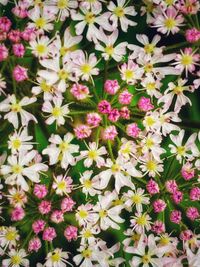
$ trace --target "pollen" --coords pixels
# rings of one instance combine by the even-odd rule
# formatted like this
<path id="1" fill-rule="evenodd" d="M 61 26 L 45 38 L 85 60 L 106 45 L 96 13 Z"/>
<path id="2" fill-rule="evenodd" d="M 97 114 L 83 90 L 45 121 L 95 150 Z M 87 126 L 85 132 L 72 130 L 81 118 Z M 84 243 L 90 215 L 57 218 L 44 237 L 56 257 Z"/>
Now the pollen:
<path id="1" fill-rule="evenodd" d="M 180 86 L 176 86 L 175 88 L 174 86 L 173 92 L 178 95 L 179 94 L 183 92 L 184 91 L 184 87 Z"/>
<path id="2" fill-rule="evenodd" d="M 56 252 L 52 254 L 51 259 L 53 263 L 58 262 L 61 260 L 61 257 L 59 253 L 57 252 L 56 254 Z"/>
<path id="3" fill-rule="evenodd" d="M 12 265 L 19 265 L 21 262 L 22 258 L 18 255 L 15 255 L 11 257 L 11 261 Z"/>
<path id="4" fill-rule="evenodd" d="M 187 66 L 193 63 L 193 57 L 190 55 L 183 55 L 181 59 L 181 64 Z"/>
<path id="5" fill-rule="evenodd" d="M 43 44 L 39 44 L 36 46 L 36 50 L 40 56 L 44 55 L 47 51 L 47 46 Z"/>
<path id="6" fill-rule="evenodd" d="M 110 56 L 112 56 L 114 52 L 114 50 L 113 46 L 108 46 L 105 48 L 105 52 Z"/>
<path id="7" fill-rule="evenodd" d="M 81 218 L 84 219 L 88 216 L 88 212 L 85 210 L 80 210 L 79 213 L 78 213 Z"/>
<path id="8" fill-rule="evenodd" d="M 52 114 L 54 117 L 58 117 L 62 115 L 62 111 L 60 107 L 54 107 L 52 110 Z"/>
<path id="9" fill-rule="evenodd" d="M 106 217 L 107 215 L 107 211 L 105 210 L 100 210 L 99 213 L 99 217 L 102 218 Z"/>
<path id="10" fill-rule="evenodd" d="M 63 142 L 59 145 L 59 149 L 63 152 L 67 151 L 69 147 L 69 143 L 67 142 Z"/>
<path id="11" fill-rule="evenodd" d="M 15 138 L 17 139 L 12 140 L 12 146 L 11 144 L 12 148 L 17 149 L 19 149 L 21 145 L 21 140 L 19 138 Z"/>
<path id="12" fill-rule="evenodd" d="M 145 214 L 142 215 L 136 219 L 136 223 L 139 225 L 143 226 L 147 224 L 147 219 Z"/>
<path id="13" fill-rule="evenodd" d="M 89 159 L 95 160 L 97 157 L 98 156 L 97 151 L 93 150 L 92 150 L 88 152 L 88 155 Z"/>
<path id="14" fill-rule="evenodd" d="M 167 18 L 164 23 L 167 29 L 171 30 L 172 29 L 176 26 L 176 20 L 175 20 L 172 18 Z"/>
<path id="15" fill-rule="evenodd" d="M 153 53 L 154 51 L 154 45 L 152 44 L 146 44 L 144 47 L 145 52 L 149 54 Z"/>
<path id="16" fill-rule="evenodd" d="M 35 23 L 37 27 L 37 28 L 41 29 L 45 29 L 44 28 L 46 25 L 46 20 L 43 18 L 38 18 L 35 22 Z"/>
<path id="17" fill-rule="evenodd" d="M 66 80 L 68 77 L 68 72 L 63 69 L 59 71 L 58 75 L 61 80 Z"/>
<path id="18" fill-rule="evenodd" d="M 128 80 L 133 79 L 135 75 L 134 72 L 134 71 L 127 69 L 124 74 L 127 81 Z"/>
<path id="19" fill-rule="evenodd" d="M 155 120 L 150 116 L 149 116 L 145 118 L 145 121 L 148 127 L 149 125 L 149 127 L 153 126 L 154 122 L 155 124 Z"/>
<path id="20" fill-rule="evenodd" d="M 6 240 L 11 241 L 15 240 L 17 235 L 16 231 L 13 231 L 11 230 L 7 232 L 5 236 Z"/>
<path id="21" fill-rule="evenodd" d="M 90 258 L 92 254 L 92 251 L 90 249 L 86 249 L 81 252 L 83 253 L 81 253 L 84 258 Z"/>
<path id="22" fill-rule="evenodd" d="M 84 181 L 84 186 L 86 189 L 90 189 L 92 186 L 92 181 L 88 179 Z"/>
<path id="23" fill-rule="evenodd" d="M 132 199 L 133 203 L 138 204 L 140 204 L 142 201 L 142 197 L 140 195 L 136 194 L 134 195 L 133 195 L 131 199 Z"/>
<path id="24" fill-rule="evenodd" d="M 151 171 L 155 171 L 157 167 L 157 165 L 155 161 L 151 160 L 149 160 L 146 165 L 147 169 L 147 170 Z"/>
<path id="25" fill-rule="evenodd" d="M 124 16 L 125 12 L 124 14 L 124 9 L 123 8 L 119 6 L 120 7 L 116 7 L 114 11 L 114 14 L 118 17 L 120 18 Z"/>
<path id="26" fill-rule="evenodd" d="M 145 254 L 142 258 L 142 262 L 143 264 L 147 264 L 150 263 L 151 259 L 151 256 L 149 254 Z"/>
<path id="27" fill-rule="evenodd" d="M 86 23 L 91 24 L 93 24 L 95 20 L 95 17 L 93 13 L 92 12 L 88 12 L 85 16 L 85 19 Z"/>
<path id="28" fill-rule="evenodd" d="M 22 108 L 21 107 L 19 103 L 14 103 L 16 104 L 12 104 L 11 109 L 13 112 L 20 112 Z"/>
<path id="29" fill-rule="evenodd" d="M 186 148 L 183 146 L 178 146 L 177 149 L 177 153 L 178 155 L 183 156 L 185 154 Z"/>
<path id="30" fill-rule="evenodd" d="M 81 67 L 81 71 L 85 74 L 89 74 L 92 68 L 91 67 L 89 64 L 83 64 Z"/>

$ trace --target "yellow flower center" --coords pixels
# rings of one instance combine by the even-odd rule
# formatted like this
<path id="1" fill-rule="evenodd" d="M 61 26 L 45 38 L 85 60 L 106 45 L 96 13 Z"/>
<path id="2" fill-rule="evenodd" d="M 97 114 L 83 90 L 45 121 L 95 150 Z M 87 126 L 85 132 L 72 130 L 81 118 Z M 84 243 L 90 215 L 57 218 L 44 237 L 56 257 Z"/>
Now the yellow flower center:
<path id="1" fill-rule="evenodd" d="M 61 256 L 59 252 L 56 252 L 52 253 L 51 259 L 53 263 L 58 262 L 61 260 Z"/>
<path id="2" fill-rule="evenodd" d="M 12 146 L 11 144 L 12 148 L 16 149 L 19 149 L 21 145 L 21 140 L 17 138 L 13 140 L 12 141 Z"/>
<path id="3" fill-rule="evenodd" d="M 114 14 L 118 17 L 120 18 L 124 16 L 125 12 L 124 14 L 124 9 L 123 8 L 119 6 L 120 7 L 116 7 L 114 10 Z"/>
<path id="4" fill-rule="evenodd" d="M 149 138 L 146 139 L 146 144 L 147 148 L 153 148 L 151 147 L 155 144 L 154 143 L 153 139 Z"/>
<path id="5" fill-rule="evenodd" d="M 177 154 L 181 156 L 183 156 L 186 150 L 187 149 L 183 146 L 178 146 L 177 149 Z"/>
<path id="6" fill-rule="evenodd" d="M 21 262 L 22 258 L 18 255 L 15 255 L 11 257 L 11 261 L 12 265 L 19 265 Z"/>
<path id="7" fill-rule="evenodd" d="M 44 29 L 45 25 L 46 27 L 46 22 L 45 18 L 38 18 L 35 22 L 37 28 L 42 29 Z"/>
<path id="8" fill-rule="evenodd" d="M 133 79 L 135 75 L 134 72 L 134 71 L 127 69 L 124 74 L 125 75 L 125 79 L 128 80 L 129 80 Z"/>
<path id="9" fill-rule="evenodd" d="M 153 53 L 154 51 L 154 45 L 152 44 L 146 44 L 144 47 L 145 52 L 149 54 Z"/>
<path id="10" fill-rule="evenodd" d="M 150 263 L 151 259 L 151 256 L 149 254 L 145 254 L 142 258 L 142 262 L 143 264 L 147 264 Z"/>
<path id="11" fill-rule="evenodd" d="M 85 19 L 86 23 L 91 24 L 93 24 L 95 20 L 95 16 L 92 12 L 88 12 L 85 16 Z"/>
<path id="12" fill-rule="evenodd" d="M 164 23 L 167 29 L 171 30 L 172 29 L 176 26 L 176 20 L 175 20 L 172 18 L 167 18 Z"/>
<path id="13" fill-rule="evenodd" d="M 62 111 L 61 107 L 54 107 L 52 110 L 52 114 L 54 117 L 58 117 L 62 115 Z"/>
<path id="14" fill-rule="evenodd" d="M 114 51 L 114 50 L 113 46 L 108 46 L 105 48 L 105 52 L 110 56 L 112 56 L 112 55 Z"/>
<path id="15" fill-rule="evenodd" d="M 147 219 L 145 214 L 142 215 L 136 219 L 136 223 L 141 226 L 143 226 L 147 224 Z"/>
<path id="16" fill-rule="evenodd" d="M 93 236 L 91 231 L 89 229 L 85 230 L 85 232 L 83 234 L 84 239 L 85 238 L 89 238 Z"/>
<path id="17" fill-rule="evenodd" d="M 181 64 L 187 66 L 193 63 L 193 57 L 190 55 L 183 55 L 181 59 Z"/>
<path id="18" fill-rule="evenodd" d="M 176 86 L 175 88 L 174 86 L 173 92 L 178 95 L 179 94 L 183 92 L 184 88 L 185 87 L 180 86 Z"/>
<path id="19" fill-rule="evenodd" d="M 11 241 L 15 240 L 17 235 L 16 231 L 10 230 L 8 230 L 5 236 L 6 240 Z"/>
<path id="20" fill-rule="evenodd" d="M 67 187 L 67 185 L 65 181 L 64 180 L 57 183 L 57 188 L 62 191 L 64 191 Z"/>
<path id="21" fill-rule="evenodd" d="M 132 196 L 132 199 L 133 203 L 138 204 L 140 204 L 142 201 L 142 197 L 140 195 L 136 194 Z"/>
<path id="22" fill-rule="evenodd" d="M 91 67 L 89 64 L 83 64 L 81 67 L 81 71 L 85 74 L 89 74 L 92 68 Z"/>
<path id="23" fill-rule="evenodd" d="M 150 127 L 154 125 L 153 124 L 155 123 L 155 121 L 151 116 L 147 116 L 145 119 L 146 125 Z"/>
<path id="24" fill-rule="evenodd" d="M 92 181 L 88 179 L 84 181 L 84 186 L 86 189 L 90 189 L 92 186 Z"/>
<path id="25" fill-rule="evenodd" d="M 60 48 L 60 52 L 61 56 L 64 56 L 69 50 L 70 52 L 70 49 L 66 47 L 65 48 L 64 46 Z"/>
<path id="26" fill-rule="evenodd" d="M 63 152 L 67 151 L 69 147 L 69 143 L 67 142 L 63 142 L 59 145 L 59 150 L 60 148 L 61 152 Z"/>
<path id="27" fill-rule="evenodd" d="M 78 213 L 81 218 L 84 219 L 88 216 L 88 212 L 85 210 L 80 210 L 79 213 Z"/>
<path id="28" fill-rule="evenodd" d="M 63 69 L 59 71 L 58 74 L 59 78 L 62 80 L 66 80 L 68 77 L 69 76 L 67 71 Z"/>
<path id="29" fill-rule="evenodd" d="M 164 246 L 164 245 L 168 245 L 170 241 L 169 237 L 163 237 L 165 236 L 161 237 L 160 241 L 159 242 L 160 244 Z"/>
<path id="30" fill-rule="evenodd" d="M 117 199 L 112 202 L 112 203 L 114 206 L 121 205 L 123 204 L 123 200 L 121 199 Z"/>
<path id="31" fill-rule="evenodd" d="M 11 109 L 13 112 L 20 112 L 22 108 L 21 107 L 19 103 L 14 103 L 16 104 L 12 104 Z"/>
<path id="32" fill-rule="evenodd" d="M 57 5 L 58 8 L 61 9 L 66 9 L 64 8 L 68 7 L 68 0 L 58 0 Z"/>
<path id="33" fill-rule="evenodd" d="M 155 90 L 156 84 L 152 82 L 153 83 L 147 83 L 146 86 L 147 90 Z"/>
<path id="34" fill-rule="evenodd" d="M 146 165 L 148 171 L 155 171 L 157 167 L 157 165 L 155 161 L 151 160 L 149 160 Z"/>
<path id="35" fill-rule="evenodd" d="M 92 254 L 92 250 L 88 249 L 86 249 L 81 252 L 81 253 L 84 258 L 90 258 Z"/>
<path id="36" fill-rule="evenodd" d="M 119 172 L 121 169 L 121 167 L 117 164 L 113 164 L 111 168 L 112 172 L 115 173 Z"/>
<path id="37" fill-rule="evenodd" d="M 42 81 L 40 85 L 41 89 L 45 92 L 49 92 L 53 91 L 52 88 L 52 86 L 47 84 L 45 81 Z"/>
<path id="38" fill-rule="evenodd" d="M 106 217 L 107 215 L 107 211 L 105 210 L 100 210 L 99 213 L 99 217 L 102 218 Z"/>
<path id="39" fill-rule="evenodd" d="M 18 174 L 22 173 L 23 168 L 21 168 L 23 167 L 18 164 L 12 166 L 12 171 L 14 174 Z"/>
<path id="40" fill-rule="evenodd" d="M 153 65 L 149 63 L 150 64 L 146 64 L 144 68 L 145 72 L 148 73 L 152 71 L 153 69 Z"/>
<path id="41" fill-rule="evenodd" d="M 136 233 L 134 233 L 131 238 L 133 241 L 139 241 L 141 236 L 140 234 Z"/>
<path id="42" fill-rule="evenodd" d="M 18 192 L 16 193 L 12 196 L 13 201 L 16 203 L 22 203 L 23 201 L 23 195 Z"/>
<path id="43" fill-rule="evenodd" d="M 43 44 L 38 44 L 36 47 L 36 49 L 37 53 L 41 56 L 47 52 L 47 46 Z"/>
<path id="44" fill-rule="evenodd" d="M 97 151 L 93 150 L 92 150 L 88 152 L 88 155 L 89 159 L 95 160 L 96 159 L 98 155 Z"/>
<path id="45" fill-rule="evenodd" d="M 173 5 L 174 4 L 174 0 L 165 0 L 165 3 L 169 6 Z"/>

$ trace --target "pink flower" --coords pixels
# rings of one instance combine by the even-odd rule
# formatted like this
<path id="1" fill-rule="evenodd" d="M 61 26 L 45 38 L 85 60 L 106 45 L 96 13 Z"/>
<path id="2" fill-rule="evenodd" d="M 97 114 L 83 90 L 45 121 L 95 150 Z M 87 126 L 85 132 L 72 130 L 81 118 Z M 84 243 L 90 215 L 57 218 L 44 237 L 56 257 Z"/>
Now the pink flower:
<path id="1" fill-rule="evenodd" d="M 63 222 L 64 220 L 63 211 L 59 210 L 56 210 L 52 212 L 51 217 L 51 221 L 57 224 Z"/>
<path id="2" fill-rule="evenodd" d="M 45 229 L 43 233 L 42 238 L 43 240 L 51 242 L 57 235 L 55 229 L 53 227 L 49 227 Z"/>
<path id="3" fill-rule="evenodd" d="M 120 111 L 120 116 L 124 119 L 130 119 L 130 110 L 128 109 L 129 108 L 125 106 L 121 108 Z"/>
<path id="4" fill-rule="evenodd" d="M 175 193 L 176 192 L 178 188 L 177 184 L 175 180 L 168 180 L 165 184 L 165 186 L 168 192 L 173 193 Z"/>
<path id="5" fill-rule="evenodd" d="M 0 62 L 6 60 L 8 56 L 9 53 L 7 48 L 4 44 L 0 44 Z"/>
<path id="6" fill-rule="evenodd" d="M 165 232 L 165 226 L 163 222 L 158 220 L 156 221 L 155 221 L 151 228 L 152 231 L 158 234 L 160 234 L 164 232 Z"/>
<path id="7" fill-rule="evenodd" d="M 79 125 L 74 128 L 74 132 L 77 138 L 80 139 L 88 138 L 91 134 L 92 132 L 89 126 L 85 125 Z"/>
<path id="8" fill-rule="evenodd" d="M 66 198 L 64 198 L 61 203 L 61 208 L 63 212 L 72 211 L 73 208 L 76 203 L 77 202 L 74 202 L 72 198 L 68 197 Z"/>
<path id="9" fill-rule="evenodd" d="M 149 194 L 153 195 L 159 193 L 159 186 L 153 179 L 149 179 L 151 180 L 147 183 L 146 188 L 149 193 Z"/>
<path id="10" fill-rule="evenodd" d="M 108 116 L 108 119 L 113 122 L 117 122 L 120 117 L 120 112 L 115 108 L 111 110 Z"/>
<path id="11" fill-rule="evenodd" d="M 35 28 L 28 28 L 28 27 L 22 32 L 21 33 L 21 38 L 22 36 L 23 40 L 28 41 L 30 41 L 35 38 L 36 34 L 36 32 Z"/>
<path id="12" fill-rule="evenodd" d="M 195 28 L 191 28 L 193 29 L 187 29 L 185 35 L 187 41 L 192 43 L 197 42 L 200 38 L 200 31 Z"/>
<path id="13" fill-rule="evenodd" d="M 170 215 L 170 221 L 174 223 L 179 224 L 180 223 L 182 218 L 181 211 L 175 210 L 173 210 Z"/>
<path id="14" fill-rule="evenodd" d="M 89 88 L 87 86 L 80 84 L 73 84 L 73 85 L 70 91 L 74 97 L 78 100 L 82 100 L 88 97 L 89 93 Z"/>
<path id="15" fill-rule="evenodd" d="M 41 199 L 45 197 L 47 195 L 48 191 L 46 186 L 42 184 L 36 184 L 34 187 L 33 193 L 34 193 L 36 197 L 37 195 L 37 198 Z"/>
<path id="16" fill-rule="evenodd" d="M 182 231 L 180 234 L 180 239 L 184 241 L 190 240 L 193 236 L 193 232 L 190 230 L 189 229 Z"/>
<path id="17" fill-rule="evenodd" d="M 40 249 L 42 245 L 40 239 L 37 237 L 33 238 L 29 241 L 28 248 L 29 253 L 30 252 L 35 251 L 36 252 Z"/>
<path id="18" fill-rule="evenodd" d="M 16 43 L 20 42 L 21 36 L 21 34 L 19 30 L 12 30 L 8 33 L 8 37 L 10 41 Z"/>
<path id="19" fill-rule="evenodd" d="M 44 220 L 40 219 L 36 220 L 34 223 L 33 221 L 32 228 L 35 234 L 37 234 L 42 231 L 44 230 L 45 224 L 46 224 Z"/>
<path id="20" fill-rule="evenodd" d="M 199 212 L 197 208 L 195 207 L 190 207 L 188 208 L 187 208 L 186 212 L 186 216 L 193 221 L 199 217 Z"/>
<path id="21" fill-rule="evenodd" d="M 27 70 L 27 68 L 22 67 L 19 65 L 15 66 L 15 67 L 13 71 L 13 75 L 14 79 L 18 82 L 21 82 L 27 79 L 28 79 Z"/>
<path id="22" fill-rule="evenodd" d="M 44 215 L 44 214 L 48 214 L 51 210 L 51 202 L 46 200 L 43 200 L 39 205 L 38 210 L 39 208 L 40 213 Z"/>
<path id="23" fill-rule="evenodd" d="M 192 170 L 192 164 L 188 162 L 186 164 L 182 166 L 181 173 L 182 177 L 186 180 L 190 180 L 191 179 L 195 176 L 195 172 L 193 168 Z"/>
<path id="24" fill-rule="evenodd" d="M 135 138 L 138 137 L 139 134 L 141 130 L 140 129 L 137 124 L 138 123 L 130 123 L 132 124 L 128 124 L 126 130 L 127 135 L 128 135 Z"/>
<path id="25" fill-rule="evenodd" d="M 12 9 L 12 11 L 15 15 L 16 16 L 23 19 L 24 18 L 26 18 L 28 14 L 28 10 L 26 9 L 27 8 L 19 5 L 18 5 L 16 6 Z"/>
<path id="26" fill-rule="evenodd" d="M 127 91 L 129 90 L 124 90 L 123 92 L 119 94 L 119 103 L 125 105 L 129 105 L 131 102 L 133 96 L 132 94 Z"/>
<path id="27" fill-rule="evenodd" d="M 92 112 L 94 113 L 88 113 L 87 116 L 86 120 L 88 125 L 90 125 L 92 127 L 98 127 L 101 121 L 102 121 L 101 117 L 98 113 Z"/>
<path id="28" fill-rule="evenodd" d="M 67 227 L 64 232 L 64 235 L 69 242 L 72 240 L 76 240 L 77 238 L 77 236 L 78 228 L 74 226 L 71 225 Z"/>
<path id="29" fill-rule="evenodd" d="M 25 52 L 25 48 L 24 48 L 23 44 L 19 43 L 20 44 L 14 44 L 12 48 L 13 50 L 14 55 L 18 57 L 23 57 Z"/>
<path id="30" fill-rule="evenodd" d="M 12 211 L 11 216 L 11 220 L 14 221 L 19 221 L 23 219 L 25 215 L 24 209 L 20 207 L 17 207 Z"/>
<path id="31" fill-rule="evenodd" d="M 1 17 L 0 20 L 0 31 L 4 32 L 8 32 L 10 30 L 12 22 L 11 24 L 11 22 L 8 18 L 4 16 L 5 17 Z"/>
<path id="32" fill-rule="evenodd" d="M 198 12 L 199 8 L 199 1 L 197 0 L 179 0 L 177 4 L 176 5 L 178 11 L 179 9 L 182 13 L 187 14 L 196 14 Z"/>
<path id="33" fill-rule="evenodd" d="M 116 127 L 114 126 L 108 126 L 108 127 L 104 129 L 102 136 L 103 139 L 106 140 L 114 140 L 118 133 Z"/>
<path id="34" fill-rule="evenodd" d="M 199 201 L 200 199 L 200 188 L 199 187 L 195 187 L 191 189 L 190 194 L 191 195 L 189 195 L 191 200 L 194 201 Z"/>
<path id="35" fill-rule="evenodd" d="M 183 197 L 183 193 L 182 192 L 177 190 L 177 191 L 174 192 L 172 196 L 172 200 L 177 204 L 178 204 L 182 201 Z"/>
<path id="36" fill-rule="evenodd" d="M 157 199 L 159 200 L 155 200 L 153 203 L 153 206 L 154 212 L 159 213 L 165 210 L 166 206 L 167 206 L 165 202 L 166 201 L 161 200 L 163 199 Z"/>
<path id="37" fill-rule="evenodd" d="M 117 80 L 106 80 L 105 84 L 104 85 L 104 89 L 107 93 L 111 95 L 115 95 L 119 89 L 120 87 Z"/>
<path id="38" fill-rule="evenodd" d="M 111 104 L 106 100 L 101 100 L 103 101 L 99 102 L 98 107 L 98 111 L 103 114 L 109 114 L 111 110 Z"/>
<path id="39" fill-rule="evenodd" d="M 145 97 L 141 97 L 139 100 L 138 105 L 139 109 L 146 112 L 153 109 L 155 107 L 151 104 L 151 100 L 150 99 Z"/>

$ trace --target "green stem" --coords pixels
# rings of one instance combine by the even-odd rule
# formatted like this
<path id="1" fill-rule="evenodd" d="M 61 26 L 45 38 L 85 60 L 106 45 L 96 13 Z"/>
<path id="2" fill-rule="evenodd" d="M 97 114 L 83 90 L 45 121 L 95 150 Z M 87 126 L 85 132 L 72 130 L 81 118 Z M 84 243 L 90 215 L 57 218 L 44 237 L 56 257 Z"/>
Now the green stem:
<path id="1" fill-rule="evenodd" d="M 114 157 L 112 149 L 111 141 L 109 140 L 108 139 L 107 144 L 109 153 L 112 160 L 114 163 L 115 158 L 114 160 Z"/>
<path id="2" fill-rule="evenodd" d="M 178 44 L 177 44 L 169 46 L 168 45 L 165 49 L 164 47 L 164 51 L 166 51 L 174 49 L 185 46 L 189 45 L 188 44 L 188 42 L 186 41 Z"/>

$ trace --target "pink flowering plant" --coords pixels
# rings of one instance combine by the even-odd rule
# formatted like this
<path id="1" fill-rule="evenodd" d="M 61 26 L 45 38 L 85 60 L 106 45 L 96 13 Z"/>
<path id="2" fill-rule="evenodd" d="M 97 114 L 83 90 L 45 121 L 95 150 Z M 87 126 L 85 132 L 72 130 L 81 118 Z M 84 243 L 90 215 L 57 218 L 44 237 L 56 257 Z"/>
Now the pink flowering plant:
<path id="1" fill-rule="evenodd" d="M 198 0 L 63 0 L 0 0 L 0 7 L 0 267 L 63 267 L 67 266 L 94 267 L 184 267 L 200 267 L 200 111 L 199 107 L 200 67 L 200 4 Z"/>

